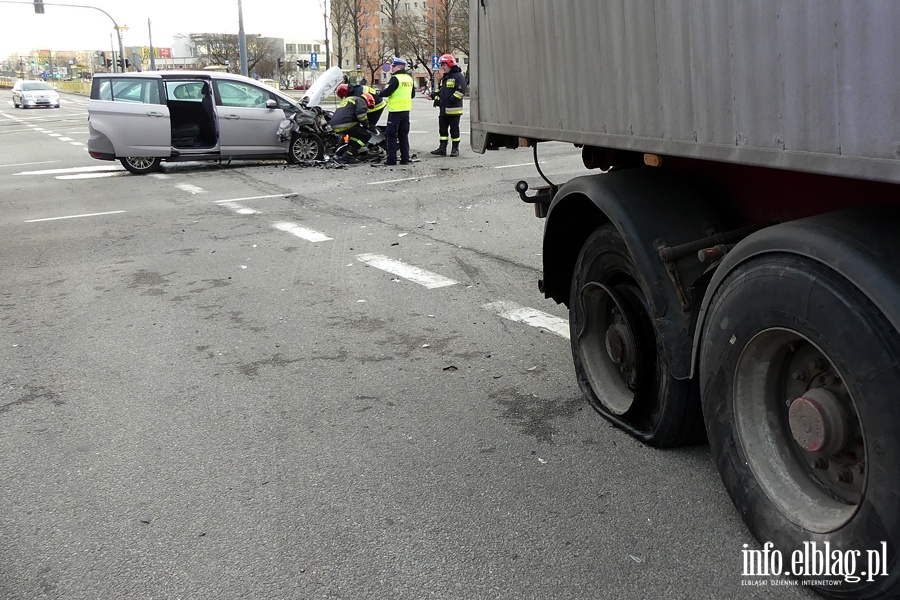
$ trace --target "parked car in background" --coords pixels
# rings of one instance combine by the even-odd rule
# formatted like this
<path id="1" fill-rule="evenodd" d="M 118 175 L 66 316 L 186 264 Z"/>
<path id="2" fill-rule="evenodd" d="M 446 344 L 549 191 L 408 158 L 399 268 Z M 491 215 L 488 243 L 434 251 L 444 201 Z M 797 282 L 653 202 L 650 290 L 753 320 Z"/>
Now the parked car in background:
<path id="1" fill-rule="evenodd" d="M 321 143 L 314 143 L 301 134 L 279 137 L 279 128 L 288 117 L 302 109 L 296 101 L 248 77 L 216 71 L 165 71 L 135 73 L 95 74 L 88 106 L 88 150 L 91 157 L 103 160 L 119 160 L 131 173 L 142 174 L 158 170 L 162 161 L 253 159 L 283 158 L 293 162 L 322 158 Z"/>
<path id="2" fill-rule="evenodd" d="M 60 108 L 60 97 L 56 90 L 49 84 L 43 81 L 31 80 L 17 80 L 12 89 L 12 99 L 15 108 L 46 107 Z"/>

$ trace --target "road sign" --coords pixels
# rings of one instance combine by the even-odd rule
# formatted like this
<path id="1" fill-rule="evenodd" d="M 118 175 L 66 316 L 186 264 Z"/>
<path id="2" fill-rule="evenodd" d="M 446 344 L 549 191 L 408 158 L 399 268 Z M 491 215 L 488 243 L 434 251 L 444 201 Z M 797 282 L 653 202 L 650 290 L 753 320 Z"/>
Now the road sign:
<path id="1" fill-rule="evenodd" d="M 310 64 L 309 68 L 312 70 L 318 70 L 319 67 L 317 53 L 310 53 L 310 58 L 309 62 Z"/>
<path id="2" fill-rule="evenodd" d="M 439 59 L 438 55 L 432 55 L 431 60 L 431 66 L 432 70 L 436 70 L 440 67 L 438 61 Z"/>

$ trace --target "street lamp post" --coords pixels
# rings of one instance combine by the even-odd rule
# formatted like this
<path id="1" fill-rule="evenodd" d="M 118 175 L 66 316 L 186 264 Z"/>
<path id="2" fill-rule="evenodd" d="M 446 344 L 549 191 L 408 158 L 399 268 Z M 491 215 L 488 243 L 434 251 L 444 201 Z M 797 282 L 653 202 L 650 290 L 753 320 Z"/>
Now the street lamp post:
<path id="1" fill-rule="evenodd" d="M 437 4 L 437 0 L 432 0 L 433 6 L 433 52 L 432 56 L 437 56 L 436 36 L 437 26 L 437 14 L 436 10 Z M 437 88 L 438 84 L 438 80 L 437 71 L 433 72 L 434 82 L 433 88 Z"/>
<path id="2" fill-rule="evenodd" d="M 241 68 L 241 74 L 248 77 L 247 52 L 247 47 L 244 29 L 242 11 L 242 5 L 241 0 L 238 0 L 239 22 L 239 48 Z"/>
<path id="3" fill-rule="evenodd" d="M 156 70 L 155 61 L 154 50 L 152 40 L 152 35 L 151 22 L 148 17 L 148 30 L 149 42 L 150 64 L 151 70 L 154 71 Z"/>

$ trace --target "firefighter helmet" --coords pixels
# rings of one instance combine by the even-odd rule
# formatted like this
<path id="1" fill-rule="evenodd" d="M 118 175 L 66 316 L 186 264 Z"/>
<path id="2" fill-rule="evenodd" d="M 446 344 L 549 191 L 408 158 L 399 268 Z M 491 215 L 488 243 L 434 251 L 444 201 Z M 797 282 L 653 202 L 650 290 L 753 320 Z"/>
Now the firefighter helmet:
<path id="1" fill-rule="evenodd" d="M 439 62 L 442 65 L 446 65 L 451 68 L 456 66 L 456 62 L 454 58 L 451 54 L 445 54 L 440 57 Z"/>
<path id="2" fill-rule="evenodd" d="M 337 89 L 336 94 L 340 99 L 344 99 L 348 94 L 350 89 L 348 84 L 342 82 Z"/>
<path id="3" fill-rule="evenodd" d="M 365 100 L 368 108 L 374 108 L 375 104 L 375 99 L 373 95 L 367 92 L 362 94 L 362 96 Z"/>

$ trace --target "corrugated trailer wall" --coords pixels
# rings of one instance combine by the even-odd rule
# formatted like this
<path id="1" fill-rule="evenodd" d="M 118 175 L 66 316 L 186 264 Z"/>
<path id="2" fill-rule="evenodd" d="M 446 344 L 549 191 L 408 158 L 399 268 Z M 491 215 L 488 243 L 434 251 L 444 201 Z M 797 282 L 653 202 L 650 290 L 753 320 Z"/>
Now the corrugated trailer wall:
<path id="1" fill-rule="evenodd" d="M 900 0 L 471 0 L 473 148 L 483 149 L 486 132 L 636 150 L 900 182 Z"/>

